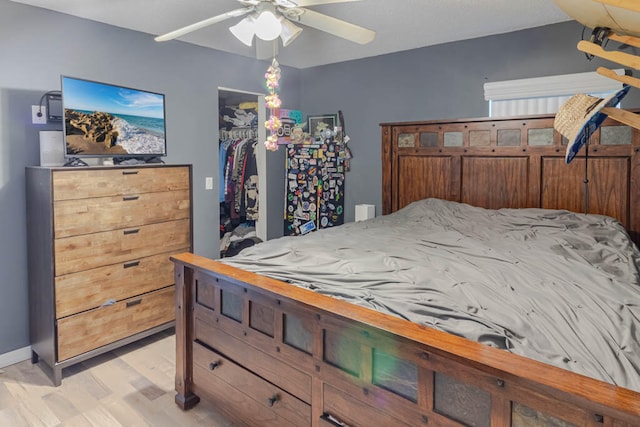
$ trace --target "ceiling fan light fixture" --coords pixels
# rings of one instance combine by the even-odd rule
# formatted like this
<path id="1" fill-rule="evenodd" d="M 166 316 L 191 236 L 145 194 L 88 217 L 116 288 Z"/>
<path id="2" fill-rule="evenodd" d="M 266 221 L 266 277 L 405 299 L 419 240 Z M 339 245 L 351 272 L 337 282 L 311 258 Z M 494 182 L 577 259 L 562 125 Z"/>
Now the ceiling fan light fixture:
<path id="1" fill-rule="evenodd" d="M 280 35 L 284 48 L 285 47 L 292 43 L 301 33 L 302 29 L 289 20 L 283 17 L 280 17 L 280 23 L 281 21 L 282 29 Z"/>
<path id="2" fill-rule="evenodd" d="M 252 46 L 253 38 L 255 34 L 255 18 L 250 15 L 241 20 L 240 22 L 233 26 L 229 28 L 230 32 L 239 40 L 244 44 L 248 46 Z"/>
<path id="3" fill-rule="evenodd" d="M 282 25 L 279 19 L 275 15 L 274 13 L 268 10 L 263 10 L 255 20 L 255 24 L 254 28 L 256 36 L 263 40 L 270 41 L 275 40 L 281 33 L 282 29 Z"/>

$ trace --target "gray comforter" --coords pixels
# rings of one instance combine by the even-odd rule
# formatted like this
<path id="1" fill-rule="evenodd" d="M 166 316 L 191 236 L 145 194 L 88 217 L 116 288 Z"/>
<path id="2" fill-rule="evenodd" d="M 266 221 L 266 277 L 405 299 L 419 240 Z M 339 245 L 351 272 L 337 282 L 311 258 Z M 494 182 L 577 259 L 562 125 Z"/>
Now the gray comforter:
<path id="1" fill-rule="evenodd" d="M 287 237 L 265 242 L 244 250 L 237 257 L 222 259 L 226 263 L 381 311 L 627 388 L 640 391 L 640 252 L 630 241 L 621 224 L 608 217 L 539 209 L 512 209 L 490 210 L 434 199 L 427 199 L 412 204 L 393 214 L 358 223 L 352 223 L 300 237 Z"/>

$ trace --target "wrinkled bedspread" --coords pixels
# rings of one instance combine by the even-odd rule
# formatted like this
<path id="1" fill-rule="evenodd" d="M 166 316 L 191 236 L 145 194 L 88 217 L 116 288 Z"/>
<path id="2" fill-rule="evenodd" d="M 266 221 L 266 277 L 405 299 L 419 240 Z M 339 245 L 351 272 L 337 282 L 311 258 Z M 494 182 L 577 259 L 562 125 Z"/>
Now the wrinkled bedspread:
<path id="1" fill-rule="evenodd" d="M 426 199 L 412 204 L 393 214 L 324 230 L 300 237 L 286 237 L 265 242 L 244 250 L 236 257 L 222 259 L 225 263 L 288 282 L 476 341 L 640 392 L 640 252 L 630 241 L 621 224 L 609 217 L 543 209 L 511 209 L 489 210 L 436 199 Z"/>

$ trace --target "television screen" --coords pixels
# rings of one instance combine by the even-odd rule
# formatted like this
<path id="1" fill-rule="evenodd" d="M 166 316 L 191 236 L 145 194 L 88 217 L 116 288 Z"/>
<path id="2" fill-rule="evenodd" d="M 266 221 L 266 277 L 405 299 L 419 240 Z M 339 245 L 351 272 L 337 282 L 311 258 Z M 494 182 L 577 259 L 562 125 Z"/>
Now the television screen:
<path id="1" fill-rule="evenodd" d="M 137 158 L 157 157 L 166 155 L 165 123 L 165 110 L 164 95 L 147 91 L 70 77 L 62 75 L 62 97 L 64 121 L 64 138 L 66 146 L 65 156 L 69 158 L 92 157 Z"/>

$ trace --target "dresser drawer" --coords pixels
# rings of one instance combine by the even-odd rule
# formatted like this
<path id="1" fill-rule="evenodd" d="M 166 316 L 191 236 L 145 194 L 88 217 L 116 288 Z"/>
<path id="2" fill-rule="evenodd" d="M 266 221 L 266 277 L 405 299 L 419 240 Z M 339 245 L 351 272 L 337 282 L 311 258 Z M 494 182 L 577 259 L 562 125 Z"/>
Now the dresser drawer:
<path id="1" fill-rule="evenodd" d="M 254 374 L 237 365 L 218 353 L 194 342 L 193 347 L 193 380 L 198 389 L 203 390 L 207 394 L 224 398 L 227 409 L 236 414 L 242 414 L 243 420 L 251 425 L 271 426 L 311 426 L 311 407 L 288 393 Z"/>
<path id="2" fill-rule="evenodd" d="M 113 304 L 57 320 L 58 355 L 58 361 L 62 361 L 75 356 L 111 343 L 162 324 L 175 320 L 174 296 L 175 292 L 174 285 L 166 288 Z"/>
<path id="3" fill-rule="evenodd" d="M 56 320 L 64 317 L 101 306 L 110 301 L 120 301 L 138 295 L 166 287 L 174 284 L 174 267 L 169 258 L 173 254 L 189 251 L 188 246 L 182 250 L 173 252 L 165 253 L 130 261 L 57 277 L 55 279 Z"/>
<path id="4" fill-rule="evenodd" d="M 323 386 L 323 408 L 325 425 L 332 425 L 329 421 L 333 417 L 335 426 L 345 424 L 354 427 L 373 427 L 377 426 L 384 427 L 409 427 L 409 425 L 402 422 L 384 412 L 384 408 L 378 409 L 359 401 L 348 394 L 340 390 L 325 383 Z"/>
<path id="5" fill-rule="evenodd" d="M 190 247 L 190 222 L 188 218 L 183 220 L 173 221 L 130 228 L 56 239 L 54 243 L 55 257 L 55 275 L 59 276 L 117 263 L 122 263 L 161 253 L 180 250 L 186 247 Z"/>
<path id="6" fill-rule="evenodd" d="M 190 195 L 189 190 L 178 190 L 105 197 L 81 199 L 59 200 L 54 203 L 54 237 L 58 238 L 149 224 L 187 218 L 190 216 Z"/>
<path id="7" fill-rule="evenodd" d="M 154 192 L 181 190 L 189 189 L 190 181 L 189 167 L 155 167 L 92 169 L 53 171 L 53 200 L 77 199 Z"/>

